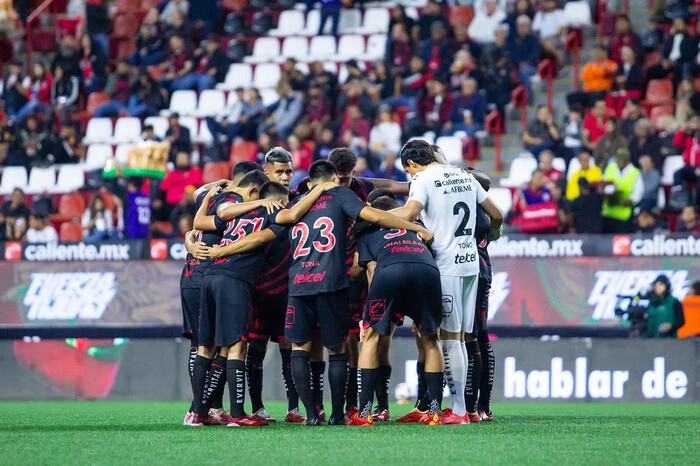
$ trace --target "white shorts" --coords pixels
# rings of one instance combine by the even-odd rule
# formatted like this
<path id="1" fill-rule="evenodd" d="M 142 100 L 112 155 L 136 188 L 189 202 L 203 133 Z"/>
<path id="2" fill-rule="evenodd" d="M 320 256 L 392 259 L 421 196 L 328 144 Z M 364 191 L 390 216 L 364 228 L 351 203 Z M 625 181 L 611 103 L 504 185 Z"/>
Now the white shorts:
<path id="1" fill-rule="evenodd" d="M 441 329 L 445 331 L 455 333 L 462 332 L 471 333 L 473 329 L 475 314 L 478 285 L 478 275 L 463 277 L 441 275 L 442 299 L 442 318 Z"/>

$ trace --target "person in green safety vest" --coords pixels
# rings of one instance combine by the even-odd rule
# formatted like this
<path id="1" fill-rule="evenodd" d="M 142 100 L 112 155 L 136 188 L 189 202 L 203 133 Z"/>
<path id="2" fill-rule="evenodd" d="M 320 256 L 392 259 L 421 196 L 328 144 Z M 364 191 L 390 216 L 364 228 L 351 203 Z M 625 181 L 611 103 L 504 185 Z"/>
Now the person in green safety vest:
<path id="1" fill-rule="evenodd" d="M 643 181 L 639 169 L 630 163 L 630 153 L 628 149 L 622 148 L 615 152 L 615 161 L 608 164 L 603 175 L 603 180 L 614 184 L 604 187 L 604 200 L 602 209 L 603 233 L 629 233 L 633 231 L 632 214 L 635 205 L 642 199 L 644 192 Z"/>
<path id="2" fill-rule="evenodd" d="M 647 334 L 647 338 L 677 338 L 677 330 L 684 325 L 685 321 L 682 306 L 679 300 L 674 297 L 671 293 L 671 285 L 667 275 L 659 275 L 654 282 L 652 291 L 648 294 L 650 303 L 648 309 Z"/>

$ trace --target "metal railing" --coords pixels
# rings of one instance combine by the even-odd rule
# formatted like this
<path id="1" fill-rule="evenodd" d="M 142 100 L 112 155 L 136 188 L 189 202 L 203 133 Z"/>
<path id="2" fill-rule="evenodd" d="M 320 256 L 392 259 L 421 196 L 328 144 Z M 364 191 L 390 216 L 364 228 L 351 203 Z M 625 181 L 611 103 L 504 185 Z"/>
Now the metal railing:
<path id="1" fill-rule="evenodd" d="M 53 33 L 55 38 L 57 31 L 57 23 L 58 3 L 54 0 L 46 0 L 40 5 L 27 17 L 25 30 L 26 36 L 25 65 L 27 74 L 31 74 L 31 56 L 33 51 L 32 22 L 49 7 L 52 6 L 53 24 Z"/>

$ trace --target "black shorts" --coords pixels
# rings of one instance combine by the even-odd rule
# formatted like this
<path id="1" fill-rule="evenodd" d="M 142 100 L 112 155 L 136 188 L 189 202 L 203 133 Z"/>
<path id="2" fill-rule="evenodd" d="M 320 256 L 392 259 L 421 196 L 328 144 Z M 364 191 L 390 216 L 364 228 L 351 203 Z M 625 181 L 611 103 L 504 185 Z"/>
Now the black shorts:
<path id="1" fill-rule="evenodd" d="M 476 307 L 473 335 L 477 335 L 479 331 L 484 331 L 488 329 L 488 316 L 489 300 L 491 285 L 491 280 L 484 279 L 480 275 L 478 285 Z"/>
<path id="2" fill-rule="evenodd" d="M 186 287 L 180 289 L 181 295 L 181 303 L 183 315 L 183 324 L 182 333 L 183 337 L 190 339 L 193 346 L 198 346 L 198 335 L 200 315 L 201 295 L 201 288 L 190 288 Z"/>
<path id="3" fill-rule="evenodd" d="M 309 342 L 319 326 L 324 346 L 328 348 L 337 348 L 346 338 L 350 324 L 350 314 L 348 308 L 348 301 L 347 288 L 332 292 L 306 296 L 290 296 L 286 312 L 285 325 L 285 339 L 293 343 L 300 344 Z"/>
<path id="4" fill-rule="evenodd" d="M 364 310 L 363 323 L 365 328 L 370 327 L 383 336 L 391 336 L 391 324 L 402 325 L 404 316 L 409 316 L 420 330 L 427 334 L 435 334 L 440 325 L 442 317 L 442 301 L 440 276 L 439 272 L 435 267 L 417 263 L 415 264 L 393 264 L 382 269 L 374 275 Z"/>
<path id="5" fill-rule="evenodd" d="M 246 326 L 252 306 L 252 301 L 249 283 L 224 275 L 206 275 L 203 279 L 201 294 L 201 308 L 200 325 L 198 338 L 199 345 L 206 346 L 212 345 L 226 347 L 233 345 L 239 341 L 247 339 Z"/>
<path id="6" fill-rule="evenodd" d="M 249 317 L 247 328 L 247 334 L 249 339 L 261 339 L 265 340 L 270 339 L 275 342 L 284 341 L 284 326 L 288 297 L 286 293 L 276 294 L 267 294 L 258 292 L 254 292 L 252 297 L 253 309 Z"/>
<path id="7" fill-rule="evenodd" d="M 362 319 L 363 311 L 367 297 L 367 283 L 366 276 L 364 273 L 363 276 L 360 280 L 349 280 L 348 295 L 348 304 L 350 316 L 350 325 L 348 329 L 348 335 L 359 334 L 359 324 Z"/>

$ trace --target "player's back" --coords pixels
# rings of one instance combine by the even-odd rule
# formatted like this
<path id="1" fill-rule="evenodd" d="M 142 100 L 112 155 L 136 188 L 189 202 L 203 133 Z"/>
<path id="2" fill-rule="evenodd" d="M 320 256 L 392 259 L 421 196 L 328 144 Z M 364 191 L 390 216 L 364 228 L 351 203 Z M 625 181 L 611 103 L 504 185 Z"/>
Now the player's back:
<path id="1" fill-rule="evenodd" d="M 391 265 L 398 264 L 423 264 L 437 268 L 436 262 L 427 246 L 418 236 L 415 232 L 399 229 L 385 229 L 372 226 L 361 234 L 358 243 L 359 263 L 377 262 L 375 273 Z"/>

